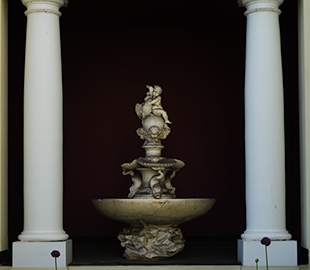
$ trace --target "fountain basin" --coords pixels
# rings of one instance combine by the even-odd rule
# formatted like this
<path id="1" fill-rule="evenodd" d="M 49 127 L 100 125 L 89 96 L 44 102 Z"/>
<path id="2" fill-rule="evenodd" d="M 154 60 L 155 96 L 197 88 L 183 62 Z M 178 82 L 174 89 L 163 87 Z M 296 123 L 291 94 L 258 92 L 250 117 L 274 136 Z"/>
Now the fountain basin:
<path id="1" fill-rule="evenodd" d="M 95 207 L 100 213 L 108 218 L 126 223 L 134 227 L 142 227 L 146 225 L 162 225 L 177 226 L 182 223 L 192 220 L 201 216 L 208 212 L 212 208 L 216 201 L 216 199 L 210 198 L 192 198 L 188 199 L 96 199 L 92 201 Z"/>

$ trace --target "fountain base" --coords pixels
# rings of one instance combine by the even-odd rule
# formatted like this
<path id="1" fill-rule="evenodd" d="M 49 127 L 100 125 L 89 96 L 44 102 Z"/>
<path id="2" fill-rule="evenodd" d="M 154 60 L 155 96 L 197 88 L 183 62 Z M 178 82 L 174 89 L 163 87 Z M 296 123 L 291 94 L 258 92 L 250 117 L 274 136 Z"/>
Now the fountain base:
<path id="1" fill-rule="evenodd" d="M 181 231 L 178 227 L 174 226 L 164 226 L 148 225 L 144 227 L 134 227 L 124 228 L 122 232 L 118 236 L 118 238 L 121 242 L 122 247 L 125 247 L 126 249 L 123 256 L 130 260 L 151 260 L 162 259 L 173 256 L 183 250 L 185 240 Z"/>
<path id="2" fill-rule="evenodd" d="M 127 259 L 136 260 L 153 260 L 162 259 L 173 256 L 183 250 L 185 240 L 184 240 L 181 230 L 178 227 L 178 225 L 202 216 L 210 210 L 215 203 L 216 199 L 208 198 L 174 199 L 151 199 L 99 199 L 93 200 L 94 207 L 102 214 L 109 218 L 129 224 L 129 228 L 125 228 L 118 236 L 122 246 L 126 248 L 124 255 Z"/>

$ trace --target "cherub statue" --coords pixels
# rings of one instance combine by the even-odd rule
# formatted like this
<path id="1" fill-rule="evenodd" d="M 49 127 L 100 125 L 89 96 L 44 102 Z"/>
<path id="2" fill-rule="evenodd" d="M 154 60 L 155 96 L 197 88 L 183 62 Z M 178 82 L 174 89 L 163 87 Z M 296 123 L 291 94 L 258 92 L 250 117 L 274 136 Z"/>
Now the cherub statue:
<path id="1" fill-rule="evenodd" d="M 146 97 L 144 98 L 144 102 L 141 104 L 137 103 L 135 109 L 137 114 L 139 118 L 143 120 L 148 116 L 152 114 L 157 116 L 161 116 L 164 120 L 166 124 L 172 124 L 171 120 L 170 122 L 169 120 L 167 112 L 164 110 L 161 104 L 161 96 L 162 90 L 160 86 L 156 85 L 154 87 L 147 85 L 145 86 L 150 90 L 146 93 Z"/>

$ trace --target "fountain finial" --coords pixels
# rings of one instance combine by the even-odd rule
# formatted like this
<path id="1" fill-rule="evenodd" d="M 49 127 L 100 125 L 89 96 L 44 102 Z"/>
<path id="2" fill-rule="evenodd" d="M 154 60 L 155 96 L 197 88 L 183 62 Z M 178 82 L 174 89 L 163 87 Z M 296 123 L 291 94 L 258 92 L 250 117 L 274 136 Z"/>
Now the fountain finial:
<path id="1" fill-rule="evenodd" d="M 135 107 L 135 111 L 138 116 L 142 121 L 142 127 L 137 130 L 137 134 L 139 135 L 142 140 L 145 140 L 143 147 L 146 151 L 146 156 L 160 156 L 162 147 L 161 140 L 165 139 L 169 135 L 170 131 L 168 124 L 173 124 L 169 119 L 167 112 L 163 108 L 161 101 L 162 88 L 157 85 L 152 86 L 146 85 L 148 91 L 146 95 L 142 104 L 137 103 Z"/>
<path id="2" fill-rule="evenodd" d="M 142 104 L 137 103 L 135 107 L 136 114 L 142 121 L 142 127 L 137 130 L 137 134 L 145 141 L 142 147 L 145 149 L 145 157 L 141 157 L 130 163 L 126 163 L 122 164 L 123 172 L 124 175 L 130 174 L 132 178 L 133 184 L 130 188 L 129 198 L 150 198 L 154 197 L 155 199 L 168 198 L 175 198 L 175 187 L 170 183 L 177 171 L 185 165 L 182 161 L 170 158 L 165 158 L 161 156 L 161 150 L 165 147 L 161 144 L 161 140 L 165 139 L 170 132 L 169 124 L 171 124 L 167 113 L 163 108 L 161 101 L 162 88 L 157 85 L 152 86 L 146 85 L 148 90 Z M 134 170 L 140 171 L 142 177 L 137 173 Z"/>

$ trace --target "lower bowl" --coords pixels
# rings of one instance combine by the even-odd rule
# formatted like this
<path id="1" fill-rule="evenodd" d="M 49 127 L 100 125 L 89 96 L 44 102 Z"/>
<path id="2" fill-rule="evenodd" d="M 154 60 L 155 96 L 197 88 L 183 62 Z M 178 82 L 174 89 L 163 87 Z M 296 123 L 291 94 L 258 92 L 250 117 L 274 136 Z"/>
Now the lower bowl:
<path id="1" fill-rule="evenodd" d="M 156 225 L 165 225 L 176 226 L 180 224 L 194 219 L 205 214 L 212 208 L 216 201 L 214 198 L 191 198 L 189 199 L 96 199 L 92 201 L 96 209 L 103 215 L 108 218 L 123 222 L 136 227 L 144 226 L 149 224 Z"/>

